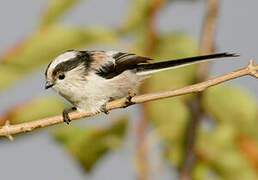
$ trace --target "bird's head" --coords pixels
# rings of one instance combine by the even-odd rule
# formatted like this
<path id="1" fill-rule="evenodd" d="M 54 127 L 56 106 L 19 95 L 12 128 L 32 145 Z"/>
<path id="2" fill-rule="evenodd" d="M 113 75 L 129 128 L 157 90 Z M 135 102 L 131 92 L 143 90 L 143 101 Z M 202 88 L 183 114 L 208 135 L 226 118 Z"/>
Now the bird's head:
<path id="1" fill-rule="evenodd" d="M 81 51 L 69 50 L 55 58 L 48 66 L 45 72 L 46 83 L 45 84 L 45 89 L 52 88 L 56 90 L 57 91 L 61 91 L 68 88 L 72 88 L 82 81 L 86 81 L 86 77 L 89 67 L 90 63 L 90 59 L 89 54 L 85 51 Z"/>

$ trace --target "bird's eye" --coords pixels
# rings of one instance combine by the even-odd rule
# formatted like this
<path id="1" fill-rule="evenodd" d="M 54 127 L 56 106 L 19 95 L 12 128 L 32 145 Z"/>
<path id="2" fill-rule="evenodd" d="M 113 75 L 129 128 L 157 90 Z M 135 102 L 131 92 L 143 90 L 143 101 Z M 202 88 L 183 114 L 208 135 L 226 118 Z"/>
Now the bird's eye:
<path id="1" fill-rule="evenodd" d="M 64 74 L 60 74 L 59 76 L 58 74 L 58 79 L 62 80 L 66 77 L 65 76 Z"/>

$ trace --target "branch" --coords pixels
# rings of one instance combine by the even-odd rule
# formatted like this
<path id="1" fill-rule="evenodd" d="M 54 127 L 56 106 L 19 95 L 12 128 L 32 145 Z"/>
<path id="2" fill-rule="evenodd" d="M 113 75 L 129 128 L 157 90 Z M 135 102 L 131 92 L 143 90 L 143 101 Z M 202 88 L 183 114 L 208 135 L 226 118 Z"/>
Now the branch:
<path id="1" fill-rule="evenodd" d="M 207 3 L 206 13 L 205 18 L 203 24 L 202 34 L 200 46 L 200 53 L 203 55 L 207 54 L 211 54 L 215 52 L 215 48 L 216 28 L 217 22 L 219 7 L 219 0 L 209 0 Z M 203 81 L 207 79 L 206 78 L 210 69 L 210 62 L 206 62 L 204 63 L 203 63 L 199 66 L 197 74 L 197 78 L 199 81 Z"/>
<path id="2" fill-rule="evenodd" d="M 149 108 L 146 103 L 145 105 L 141 107 L 141 116 L 140 120 L 137 124 L 137 128 L 136 135 L 137 136 L 136 147 L 137 154 L 136 155 L 136 162 L 138 171 L 136 179 L 139 180 L 147 180 L 149 176 L 150 169 L 148 159 L 148 143 L 146 140 L 146 136 L 148 128 L 149 121 Z M 156 26 L 157 15 L 160 11 L 162 6 L 166 3 L 167 0 L 151 0 L 149 3 L 148 14 L 148 18 L 146 21 L 146 38 L 145 42 L 146 46 L 145 53 L 146 56 L 151 56 L 157 47 L 157 41 L 159 38 L 159 33 Z M 142 94 L 143 93 L 148 93 L 150 88 L 150 81 L 146 80 L 143 85 L 141 89 Z"/>
<path id="3" fill-rule="evenodd" d="M 250 60 L 249 65 L 242 69 L 223 75 L 217 77 L 206 81 L 201 83 L 199 83 L 181 88 L 173 90 L 157 92 L 155 93 L 151 93 L 135 96 L 131 98 L 130 103 L 128 103 L 128 98 L 122 98 L 111 102 L 107 104 L 106 109 L 109 110 L 126 107 L 133 104 L 137 104 L 155 100 L 184 95 L 186 94 L 199 92 L 203 91 L 209 87 L 240 77 L 248 75 L 258 78 L 258 64 L 254 65 L 253 60 Z M 38 120 L 33 121 L 14 125 L 5 125 L 0 128 L 0 136 L 8 136 L 29 131 L 36 129 L 45 127 L 61 123 L 63 123 L 63 119 L 61 115 L 57 115 L 59 116 L 55 116 Z M 76 120 L 78 119 L 96 115 L 89 111 L 81 113 L 79 112 L 73 112 L 69 114 L 71 120 Z"/>
<path id="4" fill-rule="evenodd" d="M 193 117 L 189 124 L 186 135 L 185 154 L 180 175 L 180 180 L 190 180 L 192 176 L 192 171 L 194 167 L 195 161 L 195 154 L 194 149 L 198 128 L 204 115 L 205 115 L 201 106 L 202 93 L 198 93 L 196 100 L 192 105 Z M 215 49 L 216 28 L 219 6 L 219 0 L 211 0 L 207 1 L 205 18 L 203 23 L 202 36 L 200 46 L 200 52 L 202 55 L 206 54 L 210 54 L 214 53 Z M 202 82 L 206 80 L 209 73 L 210 67 L 210 62 L 206 62 L 198 65 L 197 76 L 197 82 Z"/>

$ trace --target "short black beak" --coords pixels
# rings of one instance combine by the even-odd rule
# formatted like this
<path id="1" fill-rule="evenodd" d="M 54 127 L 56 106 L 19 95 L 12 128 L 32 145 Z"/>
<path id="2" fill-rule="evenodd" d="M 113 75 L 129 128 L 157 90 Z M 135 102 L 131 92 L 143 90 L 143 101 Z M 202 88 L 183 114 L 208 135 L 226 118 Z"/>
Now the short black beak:
<path id="1" fill-rule="evenodd" d="M 54 84 L 48 81 L 46 81 L 45 88 L 46 89 L 51 88 Z"/>

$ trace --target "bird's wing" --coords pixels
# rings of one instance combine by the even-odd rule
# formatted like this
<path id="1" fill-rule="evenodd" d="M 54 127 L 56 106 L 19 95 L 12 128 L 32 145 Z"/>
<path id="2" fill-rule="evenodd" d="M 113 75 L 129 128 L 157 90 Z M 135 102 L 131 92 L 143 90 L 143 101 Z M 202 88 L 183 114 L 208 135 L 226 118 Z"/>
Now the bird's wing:
<path id="1" fill-rule="evenodd" d="M 132 69 L 139 64 L 148 63 L 148 61 L 152 59 L 149 58 L 135 55 L 136 54 L 117 52 L 112 51 L 108 51 L 106 52 L 101 52 L 103 53 L 98 52 L 93 53 L 92 56 L 94 58 L 94 62 L 99 62 L 95 69 L 96 69 L 96 74 L 107 79 L 110 79 L 118 75 L 127 70 Z"/>

